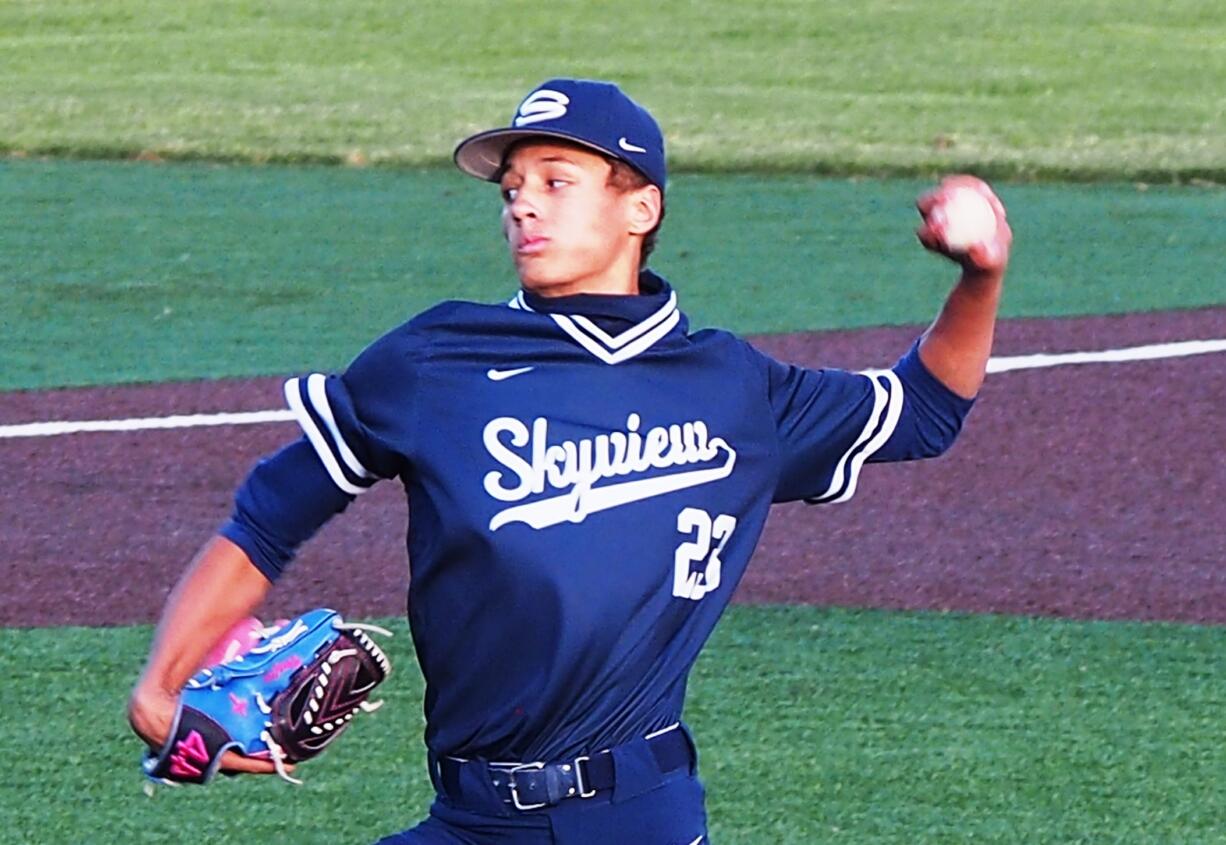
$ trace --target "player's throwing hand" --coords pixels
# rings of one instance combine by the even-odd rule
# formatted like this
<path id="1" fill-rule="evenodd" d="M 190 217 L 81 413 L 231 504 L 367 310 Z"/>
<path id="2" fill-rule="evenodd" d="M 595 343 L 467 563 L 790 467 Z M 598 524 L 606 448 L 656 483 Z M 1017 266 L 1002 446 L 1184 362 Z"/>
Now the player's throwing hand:
<path id="1" fill-rule="evenodd" d="M 1012 235 L 1004 206 L 988 184 L 979 178 L 968 175 L 954 175 L 946 178 L 933 190 L 921 196 L 917 202 L 917 208 L 924 222 L 917 230 L 917 236 L 925 248 L 954 260 L 970 272 L 1001 273 L 1008 262 Z"/>

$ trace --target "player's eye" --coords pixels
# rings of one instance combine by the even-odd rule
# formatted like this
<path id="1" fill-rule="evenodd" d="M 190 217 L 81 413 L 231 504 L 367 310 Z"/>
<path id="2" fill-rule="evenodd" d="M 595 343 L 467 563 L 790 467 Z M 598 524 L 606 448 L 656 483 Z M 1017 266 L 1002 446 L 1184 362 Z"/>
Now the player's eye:
<path id="1" fill-rule="evenodd" d="M 504 202 L 509 203 L 514 201 L 518 194 L 518 188 L 503 188 L 501 192 Z"/>
<path id="2" fill-rule="evenodd" d="M 552 189 L 557 189 L 569 184 L 569 180 L 559 179 L 549 179 L 547 185 Z"/>

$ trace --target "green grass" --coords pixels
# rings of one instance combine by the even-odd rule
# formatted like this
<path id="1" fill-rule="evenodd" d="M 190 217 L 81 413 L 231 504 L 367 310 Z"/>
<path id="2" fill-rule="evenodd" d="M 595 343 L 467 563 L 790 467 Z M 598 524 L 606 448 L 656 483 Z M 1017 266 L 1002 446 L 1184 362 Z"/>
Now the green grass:
<path id="1" fill-rule="evenodd" d="M 278 373 L 341 366 L 376 335 L 443 298 L 508 299 L 517 286 L 497 228 L 497 192 L 455 171 L 384 171 L 331 168 L 9 162 L 0 168 L 0 389 Z M 695 325 L 717 325 L 748 333 L 927 322 L 936 311 L 954 275 L 951 265 L 923 253 L 911 236 L 918 182 L 736 175 L 693 175 L 676 179 L 656 266 L 674 281 Z M 1006 316 L 1078 315 L 1226 304 L 1220 269 L 1226 190 L 1211 188 L 1149 188 L 1118 184 L 1074 187 L 1002 185 L 1016 233 L 1016 249 L 1003 311 Z"/>
<path id="2" fill-rule="evenodd" d="M 1226 6 L 1215 0 L 1095 0 L 1089 2 L 982 0 L 751 3 L 744 0 L 668 3 L 639 0 L 588 0 L 420 3 L 302 0 L 178 3 L 171 0 L 114 0 L 103 5 L 59 0 L 17 0 L 0 4 L 0 152 L 122 158 L 145 150 L 166 157 L 254 161 L 345 161 L 422 165 L 444 161 L 459 136 L 506 121 L 521 94 L 552 74 L 615 78 L 662 118 L 676 165 L 690 169 L 755 169 L 845 173 L 910 174 L 968 166 L 993 175 L 1063 178 L 1218 179 L 1226 172 Z"/>
<path id="3" fill-rule="evenodd" d="M 734 607 L 718 630 L 694 675 L 687 718 L 698 735 L 716 843 L 1109 843 L 1219 843 L 1226 835 L 1226 798 L 1219 786 L 1226 755 L 1221 726 L 1224 628 L 768 607 Z M 429 794 L 420 739 L 421 686 L 404 623 L 395 619 L 391 653 L 398 669 L 387 686 L 388 707 L 361 722 L 329 753 L 303 767 L 307 786 L 297 789 L 269 779 L 221 780 L 206 789 L 160 790 L 152 800 L 142 795 L 137 745 L 123 721 L 124 699 L 148 644 L 149 628 L 0 630 L 0 705 L 6 717 L 5 764 L 0 770 L 0 843 L 229 842 L 364 843 L 423 814 Z"/>

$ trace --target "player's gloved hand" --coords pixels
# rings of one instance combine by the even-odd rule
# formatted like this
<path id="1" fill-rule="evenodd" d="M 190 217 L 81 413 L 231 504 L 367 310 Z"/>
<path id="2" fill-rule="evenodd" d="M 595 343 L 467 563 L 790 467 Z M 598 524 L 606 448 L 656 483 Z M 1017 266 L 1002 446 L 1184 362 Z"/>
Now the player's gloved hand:
<path id="1" fill-rule="evenodd" d="M 128 718 L 134 731 L 153 751 L 164 747 L 174 725 L 174 718 L 180 707 L 179 696 L 153 687 L 140 687 L 134 691 L 129 703 Z M 220 762 L 220 771 L 229 774 L 277 774 L 276 765 L 270 760 L 247 756 L 234 751 L 225 751 Z M 293 764 L 286 764 L 285 769 L 292 774 L 294 769 Z"/>
<path id="2" fill-rule="evenodd" d="M 968 175 L 948 176 L 933 190 L 922 195 L 916 204 L 923 221 L 916 234 L 923 246 L 960 264 L 967 273 L 1002 274 L 1008 263 L 1012 236 L 1004 206 L 988 184 L 979 178 Z M 971 202 L 960 201 L 962 191 L 972 191 Z M 979 219 L 975 213 L 978 208 L 984 209 L 985 216 Z M 974 201 L 980 197 L 986 201 L 986 205 Z M 961 213 L 961 219 L 953 219 Z"/>
<path id="3" fill-rule="evenodd" d="M 135 688 L 129 704 L 129 720 L 134 731 L 154 750 L 162 748 L 175 725 L 174 720 L 181 704 L 179 693 L 167 691 L 149 682 Z M 241 620 L 222 636 L 205 657 L 204 665 L 210 667 L 231 661 L 247 653 L 270 631 L 284 626 L 289 620 L 279 619 L 271 626 L 265 626 L 258 618 L 251 616 Z M 220 772 L 229 773 L 273 774 L 277 769 L 271 760 L 246 756 L 236 751 L 226 751 L 221 758 Z M 293 764 L 286 764 L 286 770 L 292 772 Z"/>
<path id="4" fill-rule="evenodd" d="M 267 773 L 270 769 L 292 783 L 290 764 L 317 756 L 345 730 L 355 714 L 376 709 L 379 704 L 366 701 L 371 693 L 390 673 L 390 664 L 380 647 L 365 633 L 369 630 L 390 633 L 374 626 L 347 623 L 334 611 L 320 607 L 275 628 L 260 629 L 253 642 L 241 643 L 241 653 L 197 673 L 179 694 L 143 689 L 134 698 L 131 720 L 134 728 L 150 746 L 142 768 L 151 781 L 167 784 L 208 783 L 218 771 Z"/>

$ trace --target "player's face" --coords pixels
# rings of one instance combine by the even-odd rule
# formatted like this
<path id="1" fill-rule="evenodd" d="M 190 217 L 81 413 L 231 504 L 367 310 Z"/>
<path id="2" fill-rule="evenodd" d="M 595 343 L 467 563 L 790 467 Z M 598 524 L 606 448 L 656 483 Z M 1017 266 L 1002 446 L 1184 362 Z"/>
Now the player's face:
<path id="1" fill-rule="evenodd" d="M 502 225 L 522 287 L 540 295 L 557 296 L 579 293 L 636 293 L 641 236 L 653 227 L 652 208 L 659 191 L 653 187 L 623 192 L 608 184 L 611 166 L 602 156 L 572 147 L 542 142 L 529 142 L 514 148 L 500 183 L 503 199 Z"/>

